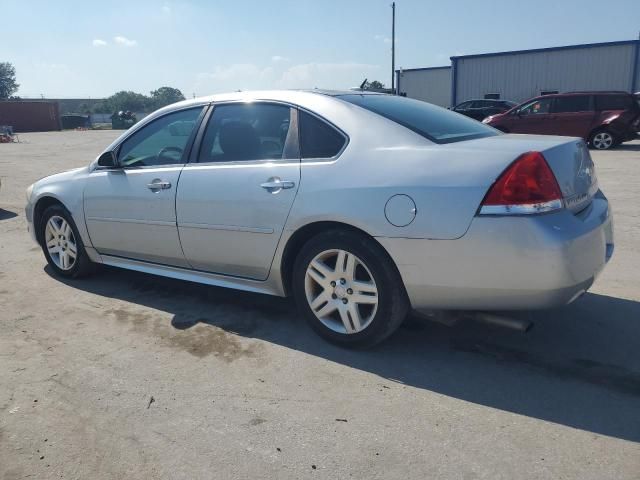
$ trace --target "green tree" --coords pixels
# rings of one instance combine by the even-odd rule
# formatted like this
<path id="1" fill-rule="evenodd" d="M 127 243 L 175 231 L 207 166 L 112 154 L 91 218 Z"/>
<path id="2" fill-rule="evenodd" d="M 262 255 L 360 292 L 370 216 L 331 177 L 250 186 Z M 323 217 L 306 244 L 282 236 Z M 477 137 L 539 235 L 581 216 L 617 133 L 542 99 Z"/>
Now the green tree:
<path id="1" fill-rule="evenodd" d="M 374 80 L 370 82 L 366 82 L 364 88 L 365 90 L 370 89 L 384 89 L 385 85 L 381 82 L 376 80 Z"/>
<path id="2" fill-rule="evenodd" d="M 109 104 L 105 101 L 95 102 L 91 107 L 91 113 L 102 113 L 100 114 L 109 113 L 114 113 Z"/>
<path id="3" fill-rule="evenodd" d="M 12 96 L 12 94 L 18 90 L 19 85 L 16 81 L 15 70 L 14 66 L 10 63 L 6 62 L 0 62 L 0 99 L 7 99 Z"/>
<path id="4" fill-rule="evenodd" d="M 153 109 L 157 109 L 167 105 L 186 99 L 180 90 L 172 87 L 164 86 L 156 90 L 151 91 L 150 103 Z"/>
<path id="5" fill-rule="evenodd" d="M 149 106 L 150 101 L 149 98 L 142 94 L 131 91 L 120 91 L 105 100 L 105 102 L 108 106 L 111 112 L 126 111 L 138 112 L 145 111 Z"/>

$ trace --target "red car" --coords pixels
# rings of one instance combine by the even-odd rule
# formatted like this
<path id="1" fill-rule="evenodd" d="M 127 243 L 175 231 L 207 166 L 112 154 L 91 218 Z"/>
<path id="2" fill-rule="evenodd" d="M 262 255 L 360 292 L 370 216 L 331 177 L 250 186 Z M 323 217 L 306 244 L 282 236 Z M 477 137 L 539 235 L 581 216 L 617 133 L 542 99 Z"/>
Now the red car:
<path id="1" fill-rule="evenodd" d="M 482 122 L 507 133 L 518 133 L 556 135 L 582 137 L 592 148 L 605 150 L 624 142 L 638 138 L 640 127 L 640 107 L 637 97 L 625 92 L 597 92 L 574 92 L 541 96 L 529 100 L 504 113 L 488 117 Z"/>

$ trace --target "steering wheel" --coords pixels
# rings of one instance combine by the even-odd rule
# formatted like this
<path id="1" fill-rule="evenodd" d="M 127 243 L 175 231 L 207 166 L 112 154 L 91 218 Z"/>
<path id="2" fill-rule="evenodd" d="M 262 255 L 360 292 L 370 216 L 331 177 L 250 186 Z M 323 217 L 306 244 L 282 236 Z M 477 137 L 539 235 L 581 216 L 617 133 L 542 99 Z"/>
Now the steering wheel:
<path id="1" fill-rule="evenodd" d="M 183 150 L 183 149 L 178 147 L 172 146 L 167 146 L 169 147 L 164 147 L 157 153 L 156 157 L 158 160 L 164 156 L 167 152 L 175 152 L 182 156 Z M 175 158 L 171 158 L 171 161 L 175 161 Z"/>

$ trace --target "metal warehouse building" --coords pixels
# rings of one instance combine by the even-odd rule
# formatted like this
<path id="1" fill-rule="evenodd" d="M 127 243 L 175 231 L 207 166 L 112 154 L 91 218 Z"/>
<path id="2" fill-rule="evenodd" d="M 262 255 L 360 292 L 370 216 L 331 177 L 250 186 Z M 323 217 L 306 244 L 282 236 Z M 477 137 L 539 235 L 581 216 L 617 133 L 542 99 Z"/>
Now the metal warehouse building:
<path id="1" fill-rule="evenodd" d="M 442 67 L 432 67 L 411 69 L 399 71 L 397 77 L 397 87 L 399 92 L 406 93 L 409 97 L 424 101 L 445 107 L 449 106 L 451 99 L 451 67 L 446 66 Z"/>
<path id="2" fill-rule="evenodd" d="M 640 90 L 640 40 L 623 41 L 578 45 L 451 57 L 449 92 L 449 101 L 442 104 L 442 92 L 445 87 L 443 83 L 436 84 L 432 72 L 439 69 L 411 69 L 397 72 L 399 93 L 440 105 L 455 105 L 465 100 L 483 98 L 497 98 L 519 102 L 540 94 L 582 90 L 613 90 L 633 92 Z M 441 72 L 448 67 L 440 67 Z"/>

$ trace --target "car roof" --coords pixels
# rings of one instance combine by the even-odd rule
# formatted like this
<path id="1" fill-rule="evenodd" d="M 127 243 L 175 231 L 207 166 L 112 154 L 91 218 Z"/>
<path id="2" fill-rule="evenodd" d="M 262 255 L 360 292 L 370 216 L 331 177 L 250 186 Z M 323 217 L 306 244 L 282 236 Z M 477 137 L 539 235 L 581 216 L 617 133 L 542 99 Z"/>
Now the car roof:
<path id="1" fill-rule="evenodd" d="M 534 98 L 547 97 L 561 97 L 565 96 L 586 95 L 632 95 L 628 92 L 622 91 L 572 91 L 570 92 L 564 92 L 552 94 L 545 95 L 541 95 Z"/>
<path id="2" fill-rule="evenodd" d="M 477 98 L 473 99 L 469 99 L 459 103 L 465 103 L 471 101 L 484 101 L 497 102 L 501 102 L 516 103 L 506 99 L 488 99 L 480 98 Z"/>
<path id="3" fill-rule="evenodd" d="M 202 105 L 210 103 L 244 101 L 244 102 L 259 101 L 275 101 L 286 102 L 294 104 L 302 104 L 320 95 L 324 97 L 330 97 L 335 98 L 347 95 L 389 95 L 384 93 L 358 90 L 335 90 L 313 89 L 293 89 L 287 90 L 283 89 L 281 90 L 269 90 L 239 91 L 209 95 L 184 100 L 167 106 L 162 108 L 157 112 L 165 112 L 197 105 Z"/>

